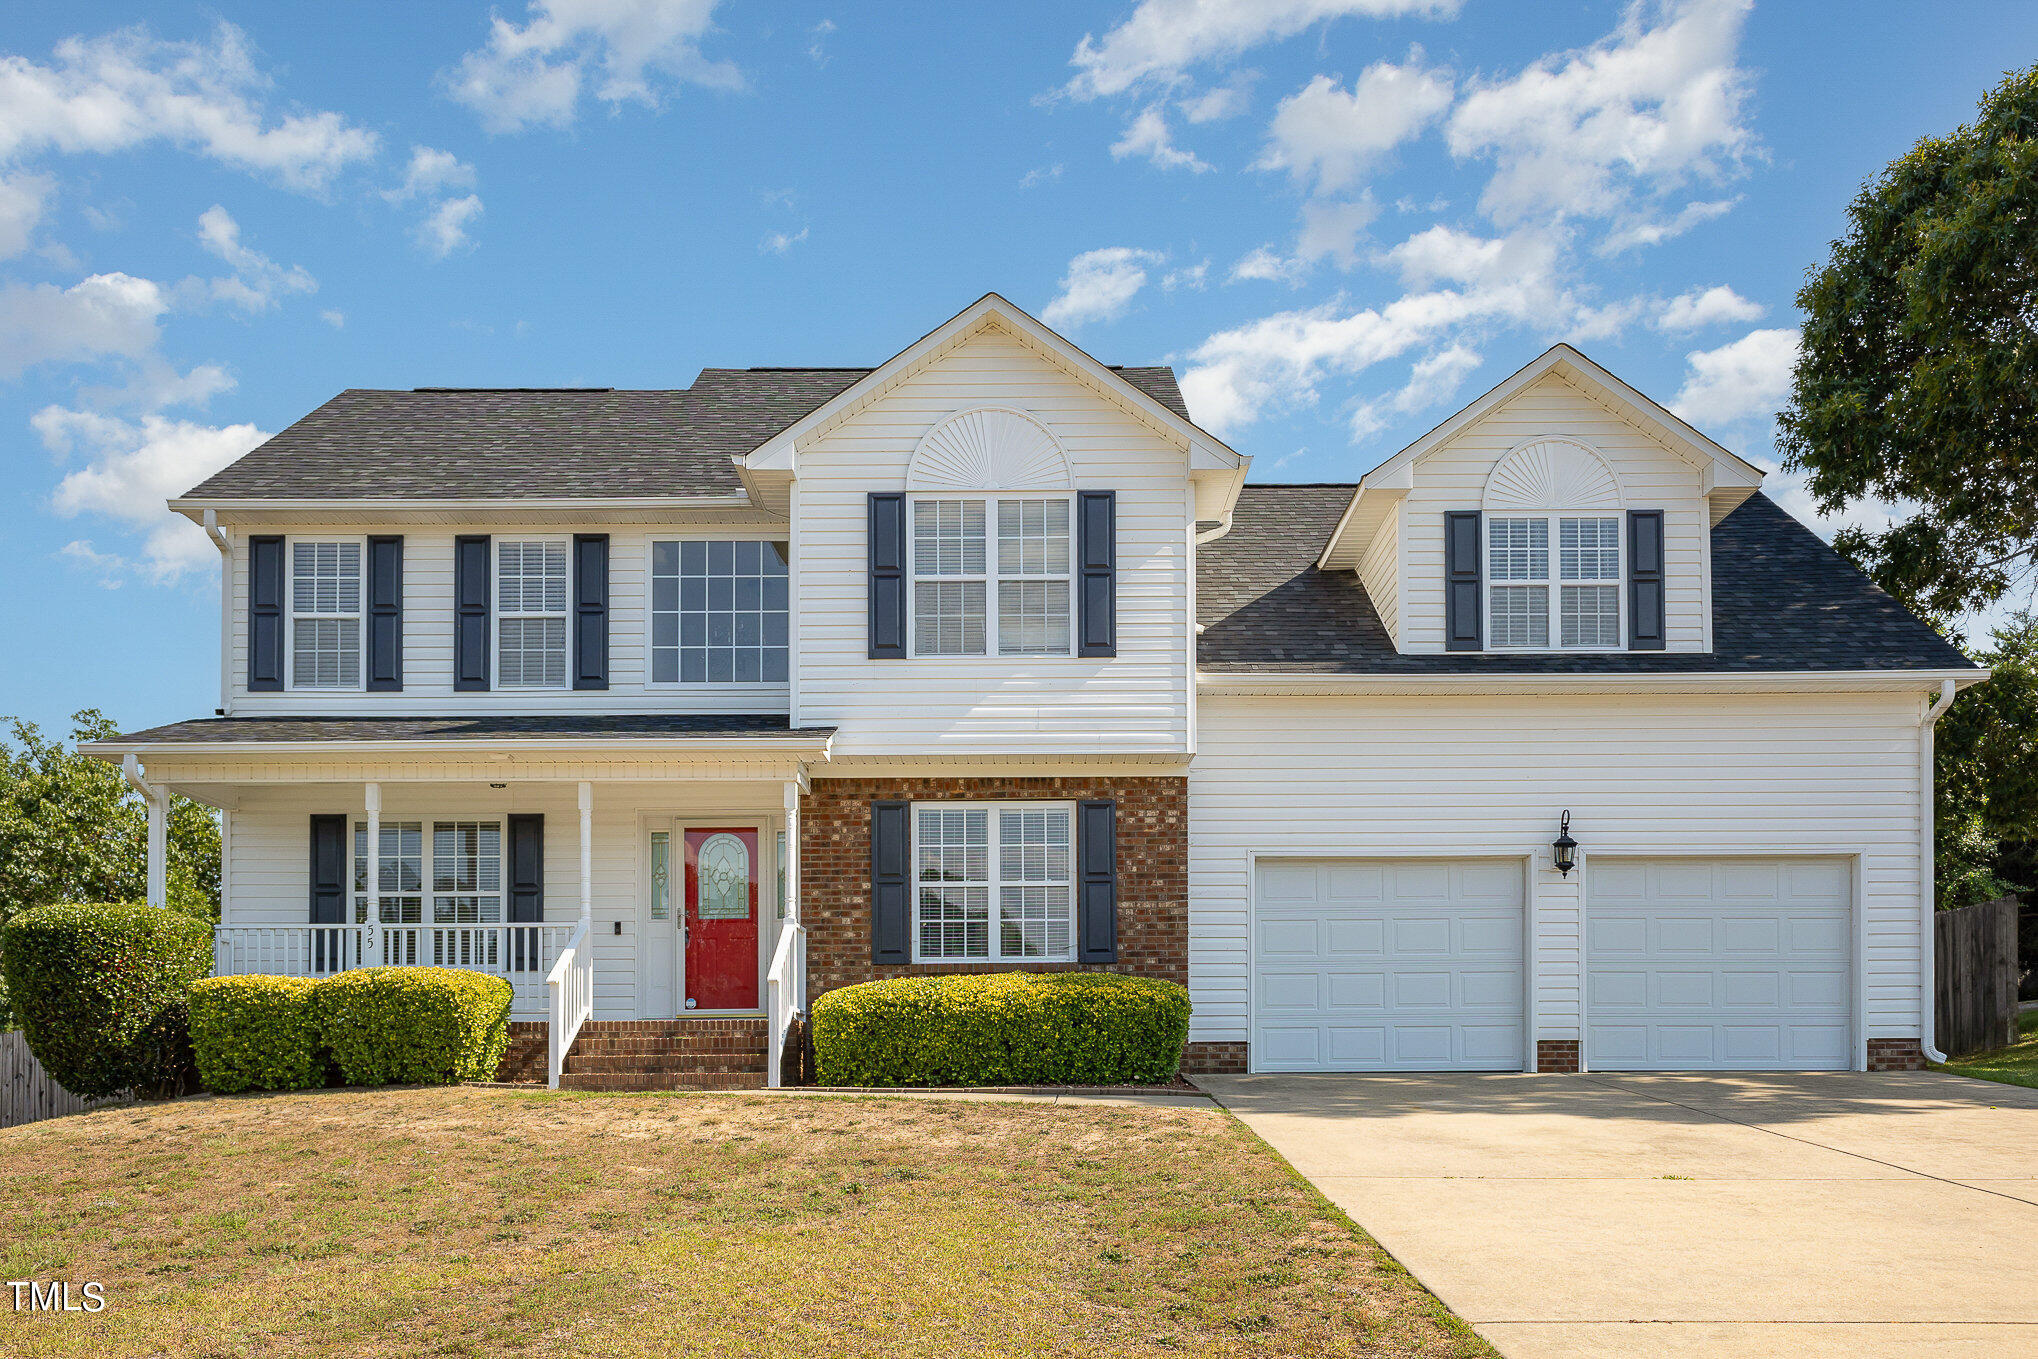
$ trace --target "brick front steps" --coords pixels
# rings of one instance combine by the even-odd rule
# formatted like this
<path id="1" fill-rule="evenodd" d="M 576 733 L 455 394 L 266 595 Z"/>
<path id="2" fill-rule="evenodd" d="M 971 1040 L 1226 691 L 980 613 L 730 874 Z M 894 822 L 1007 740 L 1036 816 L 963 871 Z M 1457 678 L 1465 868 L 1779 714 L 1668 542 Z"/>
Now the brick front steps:
<path id="1" fill-rule="evenodd" d="M 753 1089 L 766 1087 L 767 1020 L 758 1018 L 590 1021 L 584 1024 L 564 1062 L 561 1089 L 590 1091 L 707 1090 Z M 510 1048 L 496 1074 L 499 1081 L 545 1082 L 546 1023 L 513 1023 Z"/>

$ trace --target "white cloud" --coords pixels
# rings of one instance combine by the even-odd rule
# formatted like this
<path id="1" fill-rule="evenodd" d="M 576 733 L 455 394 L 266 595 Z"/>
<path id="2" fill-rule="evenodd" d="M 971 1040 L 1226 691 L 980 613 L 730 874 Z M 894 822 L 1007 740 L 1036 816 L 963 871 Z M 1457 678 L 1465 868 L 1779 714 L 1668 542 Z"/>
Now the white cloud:
<path id="1" fill-rule="evenodd" d="M 1298 182 L 1313 182 L 1317 194 L 1343 190 L 1397 145 L 1417 134 L 1449 108 L 1453 86 L 1447 73 L 1422 67 L 1419 50 L 1404 65 L 1381 61 L 1366 68 L 1347 92 L 1326 75 L 1317 75 L 1302 90 L 1282 101 L 1270 125 L 1268 142 L 1255 168 L 1289 171 Z"/>
<path id="2" fill-rule="evenodd" d="M 1202 290 L 1205 286 L 1210 262 L 1207 258 L 1195 264 L 1170 271 L 1161 279 L 1162 290 L 1171 292 L 1180 289 Z"/>
<path id="3" fill-rule="evenodd" d="M 340 329 L 344 328 L 346 321 L 345 313 L 337 309 L 327 309 L 320 312 L 320 318 L 335 329 Z"/>
<path id="4" fill-rule="evenodd" d="M 492 15 L 487 44 L 466 54 L 445 80 L 452 97 L 474 109 L 490 132 L 515 132 L 534 125 L 567 126 L 574 120 L 584 91 L 615 109 L 629 101 L 656 108 L 669 90 L 690 85 L 726 90 L 742 88 L 744 79 L 733 63 L 709 60 L 700 52 L 703 39 L 711 32 L 716 0 L 530 0 L 523 25 Z"/>
<path id="5" fill-rule="evenodd" d="M 1294 36 L 1315 23 L 1346 17 L 1449 17 L 1456 14 L 1461 0 L 1142 0 L 1129 18 L 1099 39 L 1086 34 L 1070 59 L 1079 72 L 1065 88 L 1070 95 L 1083 100 L 1118 95 L 1139 84 L 1171 85 L 1179 81 L 1190 67 L 1213 60 L 1228 59 L 1261 44 Z"/>
<path id="6" fill-rule="evenodd" d="M 830 58 L 825 46 L 825 38 L 837 31 L 837 25 L 831 20 L 824 18 L 809 29 L 809 42 L 806 55 L 818 65 L 825 66 Z"/>
<path id="7" fill-rule="evenodd" d="M 806 240 L 810 229 L 804 226 L 796 232 L 776 231 L 768 233 L 760 242 L 759 249 L 761 253 L 783 255 L 787 253 L 796 245 Z"/>
<path id="8" fill-rule="evenodd" d="M 1214 168 L 1191 152 L 1175 147 L 1161 106 L 1155 105 L 1143 110 L 1129 123 L 1122 137 L 1109 149 L 1114 160 L 1141 155 L 1162 169 L 1185 168 L 1202 173 Z"/>
<path id="9" fill-rule="evenodd" d="M 273 308 L 284 294 L 316 292 L 317 281 L 301 266 L 284 267 L 242 243 L 239 226 L 223 206 L 214 205 L 199 217 L 199 243 L 209 252 L 224 261 L 234 271 L 231 278 L 211 280 L 211 294 L 248 314 Z"/>
<path id="10" fill-rule="evenodd" d="M 1089 321 L 1117 319 L 1148 281 L 1148 267 L 1160 264 L 1163 257 L 1154 252 L 1126 247 L 1110 247 L 1086 252 L 1073 258 L 1059 284 L 1060 290 L 1041 312 L 1044 323 L 1059 328 L 1071 328 Z"/>
<path id="11" fill-rule="evenodd" d="M 1310 262 L 1330 257 L 1342 268 L 1350 269 L 1357 261 L 1358 242 L 1378 214 L 1377 204 L 1368 196 L 1355 201 L 1312 201 L 1304 205 L 1295 254 L 1300 261 Z"/>
<path id="12" fill-rule="evenodd" d="M 68 38 L 58 44 L 48 65 L 17 56 L 0 57 L 0 161 L 52 150 L 71 153 L 125 151 L 160 139 L 244 170 L 270 175 L 294 189 L 322 191 L 346 166 L 372 158 L 379 142 L 375 134 L 330 111 L 275 114 L 266 106 L 272 82 L 257 67 L 245 34 L 222 22 L 210 43 L 158 41 L 138 26 L 93 39 Z"/>
<path id="13" fill-rule="evenodd" d="M 1723 179 L 1755 150 L 1755 137 L 1743 120 L 1750 81 L 1736 63 L 1739 37 L 1751 0 L 1684 0 L 1648 7 L 1631 4 L 1615 32 L 1587 49 L 1541 59 L 1510 79 L 1475 84 L 1455 109 L 1447 126 L 1450 149 L 1459 157 L 1490 156 L 1498 166 L 1481 199 L 1482 208 L 1502 226 L 1535 217 L 1635 215 L 1634 199 L 1651 200 L 1691 179 Z"/>
<path id="14" fill-rule="evenodd" d="M 1758 329 L 1731 343 L 1709 351 L 1695 351 L 1687 355 L 1688 373 L 1669 408 L 1681 417 L 1697 425 L 1722 425 L 1758 417 L 1768 419 L 1781 407 L 1788 394 L 1800 343 L 1796 329 Z"/>
<path id="15" fill-rule="evenodd" d="M 1466 377 L 1484 361 L 1478 352 L 1461 343 L 1455 343 L 1412 364 L 1408 381 L 1398 390 L 1382 400 L 1363 404 L 1355 410 L 1349 422 L 1354 440 L 1366 437 L 1384 427 L 1390 414 L 1412 414 L 1435 406 L 1455 395 Z"/>
<path id="16" fill-rule="evenodd" d="M 64 545 L 56 554 L 93 577 L 103 589 L 118 589 L 132 569 L 132 564 L 119 555 L 99 552 L 89 540 L 74 540 Z"/>
<path id="17" fill-rule="evenodd" d="M 107 517 L 143 532 L 142 559 L 134 569 L 152 582 L 167 583 L 217 562 L 216 552 L 198 526 L 166 510 L 164 500 L 193 486 L 270 437 L 250 423 L 216 427 L 150 414 L 133 423 L 92 412 L 50 406 L 30 420 L 47 447 L 60 454 L 85 453 L 88 464 L 62 477 L 52 497 L 52 507 L 66 518 L 88 513 Z M 88 541 L 81 550 L 66 554 L 97 570 L 122 559 L 95 551 Z"/>
<path id="18" fill-rule="evenodd" d="M 482 201 L 477 195 L 469 194 L 440 201 L 417 226 L 415 234 L 421 246 L 435 258 L 443 258 L 472 244 L 469 227 L 483 211 Z"/>
<path id="19" fill-rule="evenodd" d="M 403 182 L 396 188 L 385 192 L 384 196 L 393 202 L 437 194 L 446 190 L 475 188 L 476 173 L 472 165 L 462 161 L 452 152 L 421 145 L 413 145 Z"/>
<path id="20" fill-rule="evenodd" d="M 1669 331 L 1688 331 L 1718 324 L 1747 322 L 1759 319 L 1766 312 L 1764 307 L 1740 295 L 1727 285 L 1718 285 L 1708 289 L 1692 289 L 1666 302 L 1654 322 L 1658 328 Z"/>
<path id="21" fill-rule="evenodd" d="M 35 364 L 60 361 L 91 362 L 113 357 L 138 359 L 153 351 L 159 337 L 158 319 L 170 305 L 162 288 L 152 281 L 120 273 L 92 275 L 65 290 L 50 284 L 0 284 L 0 377 L 13 377 Z"/>
<path id="22" fill-rule="evenodd" d="M 1178 106 L 1189 123 L 1197 125 L 1227 120 L 1242 114 L 1250 104 L 1249 82 L 1253 73 L 1244 73 L 1225 84 L 1207 90 L 1179 101 Z"/>
<path id="23" fill-rule="evenodd" d="M 1227 277 L 1227 282 L 1265 281 L 1296 285 L 1307 272 L 1307 263 L 1299 258 L 1283 255 L 1269 246 L 1261 246 L 1252 250 L 1235 262 Z"/>
<path id="24" fill-rule="evenodd" d="M 24 253 L 30 247 L 36 228 L 40 225 L 55 187 L 55 180 L 47 175 L 27 174 L 0 175 L 0 260 Z"/>
<path id="25" fill-rule="evenodd" d="M 1064 172 L 1064 164 L 1056 162 L 1050 165 L 1036 168 L 1027 172 L 1019 181 L 1019 188 L 1030 189 L 1045 183 L 1060 179 Z"/>
<path id="26" fill-rule="evenodd" d="M 1686 233 L 1700 224 L 1723 216 L 1739 204 L 1741 197 L 1708 201 L 1694 201 L 1669 216 L 1627 213 L 1617 219 L 1614 228 L 1594 249 L 1602 256 L 1616 255 L 1635 248 L 1653 246 Z"/>

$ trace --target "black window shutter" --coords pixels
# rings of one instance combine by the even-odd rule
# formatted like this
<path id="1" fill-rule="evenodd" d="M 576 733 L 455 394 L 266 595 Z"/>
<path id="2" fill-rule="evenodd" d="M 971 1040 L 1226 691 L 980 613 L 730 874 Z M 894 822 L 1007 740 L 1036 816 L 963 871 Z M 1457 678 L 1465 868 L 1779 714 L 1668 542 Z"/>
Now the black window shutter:
<path id="1" fill-rule="evenodd" d="M 374 692 L 402 691 L 402 643 L 403 537 L 399 535 L 374 535 L 367 538 L 367 690 Z"/>
<path id="2" fill-rule="evenodd" d="M 1079 657 L 1115 657 L 1115 491 L 1083 491 L 1078 493 L 1079 581 Z"/>
<path id="3" fill-rule="evenodd" d="M 574 663 L 573 689 L 580 690 L 606 690 L 608 686 L 608 616 L 609 536 L 605 534 L 580 534 L 573 537 L 574 604 L 573 637 Z"/>
<path id="4" fill-rule="evenodd" d="M 284 649 L 284 538 L 280 536 L 251 536 L 248 541 L 248 662 L 247 689 L 251 692 L 281 691 L 284 687 L 283 657 Z"/>
<path id="5" fill-rule="evenodd" d="M 1117 884 L 1115 854 L 1115 801 L 1097 800 L 1078 803 L 1079 921 L 1079 963 L 1113 963 L 1117 961 L 1116 938 Z"/>
<path id="6" fill-rule="evenodd" d="M 869 493 L 868 498 L 868 652 L 869 658 L 897 659 L 906 657 L 906 561 L 905 497 L 901 493 Z"/>
<path id="7" fill-rule="evenodd" d="M 310 817 L 310 924 L 343 925 L 347 918 L 346 902 L 351 855 L 347 844 L 348 818 L 342 814 L 315 814 Z"/>
<path id="8" fill-rule="evenodd" d="M 873 963 L 894 965 L 910 963 L 910 804 L 903 801 L 874 801 L 871 805 L 871 931 Z"/>
<path id="9" fill-rule="evenodd" d="M 455 691 L 487 691 L 490 686 L 489 650 L 490 646 L 491 558 L 491 538 L 487 535 L 462 535 L 455 537 Z"/>
<path id="10" fill-rule="evenodd" d="M 1445 513 L 1445 630 L 1447 651 L 1477 651 L 1482 649 L 1481 570 L 1482 515 L 1478 510 Z"/>
<path id="11" fill-rule="evenodd" d="M 507 921 L 512 924 L 536 924 L 544 921 L 543 884 L 543 838 L 544 818 L 542 814 L 512 814 L 507 817 L 508 855 L 507 873 L 508 887 Z M 535 971 L 543 965 L 538 930 L 515 930 L 510 932 L 510 964 L 512 971 Z"/>
<path id="12" fill-rule="evenodd" d="M 1665 560 L 1663 510 L 1633 510 L 1628 512 L 1629 558 L 1629 650 L 1661 650 L 1667 648 L 1667 632 L 1665 620 Z"/>

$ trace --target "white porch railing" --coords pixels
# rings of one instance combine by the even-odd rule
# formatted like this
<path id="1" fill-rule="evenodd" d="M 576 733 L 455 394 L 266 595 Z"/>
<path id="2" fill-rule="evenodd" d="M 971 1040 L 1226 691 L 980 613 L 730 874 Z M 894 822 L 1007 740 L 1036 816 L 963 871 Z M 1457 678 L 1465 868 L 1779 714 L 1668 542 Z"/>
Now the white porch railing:
<path id="1" fill-rule="evenodd" d="M 526 1020 L 548 1017 L 546 978 L 580 926 L 563 924 L 388 924 L 222 927 L 215 930 L 215 975 L 257 974 L 322 977 L 366 966 L 440 966 L 479 971 L 505 978 L 512 986 L 512 1015 Z"/>
<path id="2" fill-rule="evenodd" d="M 583 1023 L 591 1016 L 594 996 L 594 970 L 589 923 L 584 917 L 566 941 L 545 978 L 549 994 L 548 1031 L 548 1087 L 558 1089 L 564 1061 Z"/>
<path id="3" fill-rule="evenodd" d="M 804 951 L 804 927 L 798 920 L 789 920 L 782 926 L 766 980 L 768 1024 L 767 1079 L 769 1089 L 782 1086 L 782 1067 L 787 1035 L 794 1017 L 803 1009 Z"/>

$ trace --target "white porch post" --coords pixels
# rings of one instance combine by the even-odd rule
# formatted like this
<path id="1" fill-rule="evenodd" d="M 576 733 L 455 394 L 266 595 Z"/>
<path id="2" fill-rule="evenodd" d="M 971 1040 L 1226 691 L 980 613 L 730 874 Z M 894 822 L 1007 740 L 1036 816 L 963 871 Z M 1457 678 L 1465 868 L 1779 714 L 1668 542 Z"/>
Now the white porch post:
<path id="1" fill-rule="evenodd" d="M 592 881 L 592 786 L 590 781 L 582 781 L 578 783 L 580 920 L 590 936 L 589 945 L 591 949 Z"/>
<path id="2" fill-rule="evenodd" d="M 379 879 L 382 791 L 379 782 L 365 783 L 364 798 L 366 814 L 366 888 L 367 908 L 365 925 L 366 947 L 371 953 L 379 952 L 377 942 L 380 937 L 380 884 Z"/>
<path id="3" fill-rule="evenodd" d="M 122 760 L 123 775 L 131 786 L 144 798 L 146 809 L 146 847 L 145 898 L 148 906 L 160 909 L 167 906 L 167 815 L 169 794 L 167 789 L 146 782 L 137 754 L 129 751 Z"/>
<path id="4" fill-rule="evenodd" d="M 799 865 L 800 825 L 799 820 L 800 782 L 794 779 L 786 781 L 784 789 L 785 862 L 781 865 L 785 886 L 785 906 L 787 926 L 797 929 L 801 924 Z M 802 1011 L 806 1008 L 805 937 L 802 929 L 797 936 L 797 948 L 793 961 L 794 1006 Z"/>

